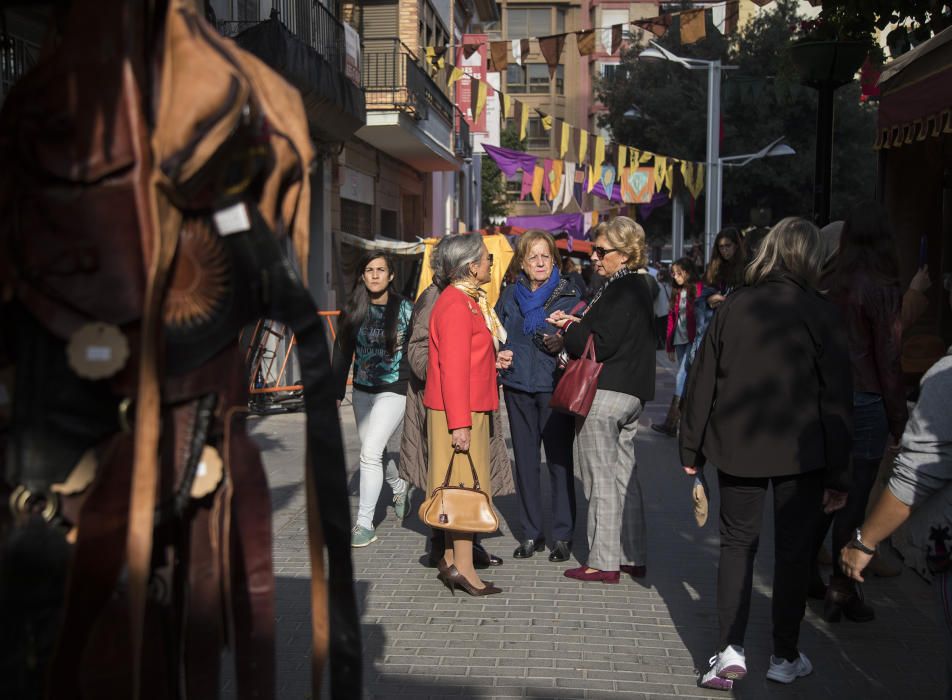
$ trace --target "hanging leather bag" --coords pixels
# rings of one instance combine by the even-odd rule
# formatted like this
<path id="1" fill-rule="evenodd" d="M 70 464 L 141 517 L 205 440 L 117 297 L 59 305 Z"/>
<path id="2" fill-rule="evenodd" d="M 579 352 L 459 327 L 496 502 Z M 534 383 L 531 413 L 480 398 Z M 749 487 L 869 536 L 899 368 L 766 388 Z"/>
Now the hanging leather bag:
<path id="1" fill-rule="evenodd" d="M 566 369 L 556 386 L 550 401 L 550 407 L 561 412 L 585 418 L 589 412 L 597 390 L 598 379 L 603 365 L 595 359 L 594 336 L 590 334 L 586 343 L 582 356 L 577 359 L 569 360 Z"/>
<path id="2" fill-rule="evenodd" d="M 424 523 L 433 528 L 457 532 L 476 533 L 490 533 L 498 530 L 499 521 L 487 493 L 481 490 L 477 472 L 471 456 L 467 451 L 466 456 L 469 461 L 473 478 L 473 488 L 465 487 L 462 483 L 458 486 L 450 486 L 449 483 L 456 454 L 452 456 L 442 485 L 433 490 L 432 494 L 421 505 L 418 512 L 420 518 Z"/>

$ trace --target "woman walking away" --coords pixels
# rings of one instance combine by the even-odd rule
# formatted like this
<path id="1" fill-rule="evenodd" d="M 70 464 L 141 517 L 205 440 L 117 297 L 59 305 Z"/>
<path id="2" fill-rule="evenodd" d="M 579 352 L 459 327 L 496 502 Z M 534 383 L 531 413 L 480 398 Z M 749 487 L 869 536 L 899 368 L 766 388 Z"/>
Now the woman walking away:
<path id="1" fill-rule="evenodd" d="M 725 228 L 716 237 L 711 259 L 704 277 L 704 282 L 706 286 L 713 288 L 714 292 L 706 301 L 712 309 L 716 309 L 727 297 L 733 290 L 743 285 L 747 258 L 742 237 L 736 228 Z"/>
<path id="2" fill-rule="evenodd" d="M 868 499 L 890 436 L 894 445 L 901 439 L 907 417 L 904 383 L 900 361 L 902 334 L 902 292 L 899 282 L 894 240 L 884 211 L 873 201 L 857 207 L 843 225 L 839 246 L 830 275 L 822 283 L 829 297 L 840 309 L 847 328 L 854 392 L 853 396 L 854 436 L 852 455 L 852 481 L 846 506 L 835 514 L 832 525 L 832 547 L 835 555 L 851 540 L 864 517 Z M 860 584 L 850 580 L 834 555 L 833 572 L 824 602 L 824 616 L 829 622 L 838 621 L 842 615 L 856 622 L 872 621 L 876 614 L 864 600 Z"/>
<path id="3" fill-rule="evenodd" d="M 775 543 L 775 561 L 772 599 L 773 650 L 766 678 L 787 684 L 812 672 L 812 665 L 798 647 L 799 628 L 804 612 L 815 533 L 824 513 L 842 507 L 846 497 L 851 430 L 852 388 L 846 339 L 836 308 L 814 289 L 820 269 L 819 232 L 809 221 L 788 217 L 771 229 L 745 276 L 748 286 L 734 292 L 719 308 L 707 331 L 688 383 L 680 435 L 680 452 L 685 471 L 692 475 L 709 460 L 716 467 L 720 491 L 720 547 L 717 600 L 720 629 L 719 650 L 701 681 L 702 687 L 726 689 L 746 674 L 744 639 L 749 613 L 754 562 L 759 540 L 764 500 L 769 486 L 773 488 Z"/>
<path id="4" fill-rule="evenodd" d="M 490 413 L 498 409 L 497 370 L 511 366 L 512 356 L 510 351 L 497 352 L 498 346 L 506 341 L 506 333 L 481 287 L 491 279 L 491 258 L 479 234 L 458 234 L 446 237 L 440 246 L 449 284 L 439 296 L 431 312 L 427 377 L 424 400 L 427 410 L 427 433 L 429 461 L 427 494 L 443 483 L 448 465 L 452 464 L 451 483 L 475 486 L 469 459 L 457 458 L 458 453 L 469 453 L 481 486 L 490 484 Z M 474 567 L 472 533 L 445 531 L 446 549 L 439 565 L 439 578 L 452 592 L 458 587 L 474 597 L 502 592 L 499 588 L 480 579 Z"/>
<path id="5" fill-rule="evenodd" d="M 663 424 L 651 426 L 653 430 L 672 437 L 676 436 L 680 414 L 679 407 L 684 391 L 687 373 L 685 366 L 687 354 L 697 336 L 708 309 L 703 294 L 703 285 L 697 278 L 697 273 L 692 258 L 683 257 L 674 263 L 671 272 L 673 281 L 672 298 L 669 309 L 665 345 L 669 361 L 677 363 L 678 368 L 674 393 L 667 416 Z"/>
<path id="6" fill-rule="evenodd" d="M 652 300 L 646 274 L 638 274 L 647 264 L 645 234 L 642 227 L 628 217 L 618 217 L 596 227 L 592 254 L 594 267 L 607 280 L 580 318 L 555 310 L 548 321 L 564 329 L 565 350 L 574 358 L 583 355 L 588 337 L 593 336 L 596 358 L 602 365 L 595 397 L 587 418 L 576 418 L 574 458 L 589 505 L 587 527 L 589 546 L 588 565 L 564 571 L 565 576 L 580 580 L 618 584 L 621 570 L 634 577 L 645 576 L 647 541 L 643 501 L 634 449 L 637 421 L 645 403 L 654 397 L 656 340 Z"/>
<path id="7" fill-rule="evenodd" d="M 556 328 L 546 323 L 547 314 L 560 310 L 566 312 L 579 311 L 584 304 L 581 300 L 582 293 L 570 279 L 561 277 L 557 266 L 558 256 L 555 241 L 548 232 L 532 229 L 521 236 L 517 245 L 514 269 L 518 270 L 516 282 L 504 289 L 495 308 L 509 336 L 505 347 L 513 352 L 512 369 L 501 374 L 513 445 L 522 537 L 512 556 L 519 559 L 527 558 L 544 549 L 543 514 L 548 509 L 551 518 L 553 547 L 548 560 L 563 563 L 570 558 L 575 521 L 575 495 L 572 452 L 574 421 L 570 416 L 551 410 L 550 403 L 556 379 L 557 356 L 563 344 Z M 551 486 L 551 503 L 544 509 L 542 501 L 540 447 L 544 446 Z"/>
<path id="8" fill-rule="evenodd" d="M 339 405 L 345 395 L 347 378 L 352 362 L 354 367 L 352 400 L 360 445 L 360 495 L 357 516 L 352 536 L 352 547 L 367 546 L 376 540 L 373 518 L 384 478 L 384 460 L 386 445 L 402 420 L 405 411 L 408 368 L 405 351 L 412 305 L 395 291 L 392 261 L 387 255 L 371 251 L 362 256 L 357 268 L 359 274 L 341 317 L 340 328 L 334 348 L 333 371 Z M 388 459 L 386 467 L 386 480 L 392 489 L 395 513 L 401 521 L 407 513 L 407 483 L 398 476 L 394 459 Z"/>
<path id="9" fill-rule="evenodd" d="M 426 409 L 423 403 L 429 352 L 429 322 L 434 304 L 448 282 L 448 272 L 443 264 L 442 245 L 448 239 L 444 237 L 434 246 L 430 256 L 430 263 L 433 273 L 433 283 L 422 292 L 413 307 L 407 353 L 410 368 L 405 417 L 400 449 L 399 474 L 407 482 L 423 491 L 427 490 L 428 472 L 426 421 Z M 510 461 L 500 418 L 498 411 L 494 413 L 490 442 L 492 487 L 492 496 L 507 495 L 514 492 Z M 424 562 L 431 568 L 436 568 L 444 553 L 445 543 L 443 530 L 433 529 L 431 533 L 429 553 Z M 477 568 L 503 565 L 503 559 L 490 553 L 474 540 L 474 563 Z"/>

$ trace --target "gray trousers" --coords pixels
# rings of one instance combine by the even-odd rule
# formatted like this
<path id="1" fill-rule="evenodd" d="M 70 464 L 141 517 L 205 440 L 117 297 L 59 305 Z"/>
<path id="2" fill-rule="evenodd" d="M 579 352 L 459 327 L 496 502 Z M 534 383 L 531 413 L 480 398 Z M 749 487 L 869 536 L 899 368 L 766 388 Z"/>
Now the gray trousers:
<path id="1" fill-rule="evenodd" d="M 638 420 L 643 408 L 641 400 L 631 395 L 598 389 L 588 417 L 576 419 L 576 437 L 574 445 L 574 459 L 588 504 L 587 531 L 589 548 L 588 567 L 605 571 L 618 571 L 620 565 L 646 565 L 646 528 L 642 493 L 638 479 L 634 446 Z"/>

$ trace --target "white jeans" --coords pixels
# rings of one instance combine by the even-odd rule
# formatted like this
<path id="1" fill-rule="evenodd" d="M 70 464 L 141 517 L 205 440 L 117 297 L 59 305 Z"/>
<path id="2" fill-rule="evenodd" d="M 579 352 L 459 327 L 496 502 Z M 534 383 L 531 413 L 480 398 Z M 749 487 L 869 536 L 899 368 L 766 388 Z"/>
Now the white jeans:
<path id="1" fill-rule="evenodd" d="M 390 392 L 374 393 L 365 392 L 355 388 L 351 394 L 360 445 L 360 495 L 356 523 L 362 527 L 373 530 L 373 518 L 384 478 L 384 460 L 387 443 L 401 422 L 405 412 L 406 399 L 404 395 Z M 386 479 L 396 496 L 406 494 L 407 483 L 399 477 L 394 456 L 389 453 L 386 468 Z"/>

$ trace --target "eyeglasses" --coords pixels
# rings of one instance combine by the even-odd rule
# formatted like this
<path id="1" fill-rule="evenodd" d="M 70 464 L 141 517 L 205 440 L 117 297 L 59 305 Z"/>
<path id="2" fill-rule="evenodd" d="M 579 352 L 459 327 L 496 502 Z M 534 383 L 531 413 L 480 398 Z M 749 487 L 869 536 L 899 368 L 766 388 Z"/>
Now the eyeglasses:
<path id="1" fill-rule="evenodd" d="M 599 246 L 595 246 L 592 250 L 592 257 L 596 256 L 600 259 L 604 259 L 607 254 L 613 252 L 617 252 L 618 249 L 612 248 L 606 248 Z"/>

